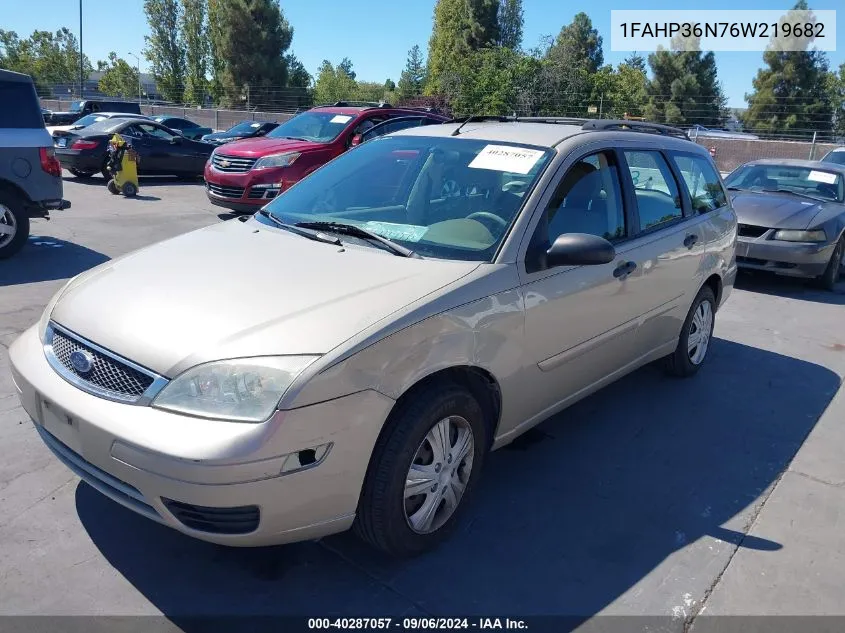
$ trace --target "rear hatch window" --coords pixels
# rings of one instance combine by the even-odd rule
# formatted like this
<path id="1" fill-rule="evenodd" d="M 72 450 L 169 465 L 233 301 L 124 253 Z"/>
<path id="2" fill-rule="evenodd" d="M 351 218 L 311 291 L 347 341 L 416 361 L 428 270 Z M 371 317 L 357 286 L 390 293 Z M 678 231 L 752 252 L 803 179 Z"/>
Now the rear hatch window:
<path id="1" fill-rule="evenodd" d="M 6 81 L 0 80 L 0 128 L 11 129 L 33 129 L 44 128 L 44 122 L 37 96 L 32 82 Z"/>

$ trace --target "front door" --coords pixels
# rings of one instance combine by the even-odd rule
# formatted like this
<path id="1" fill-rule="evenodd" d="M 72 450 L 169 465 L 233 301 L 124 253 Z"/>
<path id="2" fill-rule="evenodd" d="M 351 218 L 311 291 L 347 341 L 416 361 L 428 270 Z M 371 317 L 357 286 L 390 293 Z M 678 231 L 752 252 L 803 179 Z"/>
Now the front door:
<path id="1" fill-rule="evenodd" d="M 538 369 L 536 382 L 529 397 L 535 398 L 535 410 L 546 412 L 628 364 L 635 358 L 634 340 L 639 314 L 629 281 L 638 271 L 628 269 L 629 257 L 627 253 L 632 232 L 620 181 L 620 166 L 615 153 L 609 150 L 592 153 L 577 160 L 558 181 L 554 194 L 546 207 L 534 232 L 522 272 L 524 276 L 525 327 L 528 353 Z M 566 233 L 588 233 L 604 237 L 616 245 L 618 255 L 612 263 L 598 265 L 546 268 L 542 257 L 537 258 L 531 253 L 544 253 L 557 237 Z"/>

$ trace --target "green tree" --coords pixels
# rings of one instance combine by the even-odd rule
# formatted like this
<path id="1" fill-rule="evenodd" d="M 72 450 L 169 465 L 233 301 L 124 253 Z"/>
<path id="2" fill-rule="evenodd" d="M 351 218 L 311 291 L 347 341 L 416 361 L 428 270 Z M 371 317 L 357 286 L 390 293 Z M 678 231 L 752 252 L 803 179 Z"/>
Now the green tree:
<path id="1" fill-rule="evenodd" d="M 103 73 L 98 84 L 98 89 L 106 95 L 127 98 L 133 98 L 139 95 L 139 77 L 137 69 L 129 64 L 126 60 L 117 56 L 115 52 L 109 52 L 107 63 L 103 61 L 98 62 L 98 70 Z"/>
<path id="2" fill-rule="evenodd" d="M 833 125 L 834 108 L 831 102 L 829 63 L 826 53 L 815 50 L 807 50 L 812 41 L 798 37 L 777 42 L 764 52 L 763 59 L 766 66 L 758 71 L 752 83 L 753 92 L 745 96 L 748 106 L 742 118 L 745 128 L 751 131 L 772 134 L 784 133 L 810 138 L 814 131 L 829 131 Z M 800 0 L 792 10 L 808 11 L 807 2 Z M 789 13 L 782 20 L 794 21 Z"/>
<path id="3" fill-rule="evenodd" d="M 270 106 L 281 96 L 283 88 L 288 85 L 288 70 L 286 53 L 292 41 L 293 30 L 276 0 L 215 0 L 214 7 L 210 7 L 210 38 L 212 42 L 213 67 L 223 93 L 221 100 L 228 104 L 241 103 L 250 106 Z"/>
<path id="4" fill-rule="evenodd" d="M 203 104 L 208 87 L 207 75 L 209 54 L 209 44 L 206 17 L 207 0 L 181 0 L 182 4 L 181 17 L 181 38 L 185 48 L 185 90 L 184 99 L 187 104 Z"/>
<path id="5" fill-rule="evenodd" d="M 712 52 L 702 53 L 699 48 L 699 39 L 692 37 L 689 41 L 674 37 L 671 50 L 660 49 L 649 55 L 648 62 L 652 72 L 652 77 L 647 86 L 648 102 L 644 110 L 645 117 L 654 121 L 677 125 L 699 124 L 708 127 L 722 127 L 728 115 L 727 102 L 718 79 L 715 57 Z"/>
<path id="6" fill-rule="evenodd" d="M 373 102 L 379 102 L 385 100 L 386 89 L 384 84 L 377 82 L 371 82 L 359 81 L 356 85 L 352 93 L 351 99 L 355 100 Z"/>
<path id="7" fill-rule="evenodd" d="M 832 120 L 834 133 L 838 136 L 845 135 L 845 62 L 839 66 L 838 73 L 830 72 L 828 84 L 833 112 Z"/>
<path id="8" fill-rule="evenodd" d="M 468 6 L 468 26 L 463 35 L 470 50 L 478 50 L 496 45 L 500 39 L 499 22 L 498 17 L 500 0 L 465 0 Z"/>
<path id="9" fill-rule="evenodd" d="M 299 59 L 294 54 L 290 53 L 285 56 L 288 72 L 288 86 L 295 87 L 305 88 L 309 87 L 312 81 L 312 77 L 307 71 L 305 67 Z"/>
<path id="10" fill-rule="evenodd" d="M 639 71 L 644 74 L 646 74 L 646 59 L 635 51 L 623 60 L 622 65 L 624 65 Z"/>
<path id="11" fill-rule="evenodd" d="M 500 46 L 514 50 L 518 50 L 522 43 L 523 34 L 524 16 L 522 0 L 500 0 L 498 11 L 499 41 Z"/>
<path id="12" fill-rule="evenodd" d="M 211 76 L 209 82 L 209 91 L 215 102 L 219 103 L 223 95 L 223 77 L 226 65 L 222 47 L 225 37 L 221 6 L 226 0 L 207 0 L 207 26 L 209 55 L 208 70 Z"/>
<path id="13" fill-rule="evenodd" d="M 393 80 L 389 78 L 385 81 L 384 86 L 384 90 L 388 92 L 392 92 L 396 90 L 396 85 L 394 81 L 391 81 Z"/>
<path id="14" fill-rule="evenodd" d="M 397 93 L 400 99 L 407 99 L 421 94 L 425 83 L 426 71 L 425 63 L 419 45 L 414 45 L 409 51 L 405 67 L 401 74 L 397 88 Z"/>
<path id="15" fill-rule="evenodd" d="M 590 18 L 586 13 L 580 12 L 574 16 L 573 21 L 562 28 L 554 43 L 548 53 L 549 59 L 556 63 L 568 66 L 574 69 L 584 69 L 591 73 L 596 72 L 603 64 L 602 38 L 593 26 Z"/>
<path id="16" fill-rule="evenodd" d="M 151 35 L 145 36 L 146 47 L 143 54 L 150 63 L 157 87 L 164 99 L 175 102 L 182 102 L 184 89 L 185 67 L 185 51 L 180 27 L 182 8 L 178 0 L 144 0 L 144 9 Z"/>
<path id="17" fill-rule="evenodd" d="M 0 30 L 0 67 L 31 75 L 39 91 L 43 94 L 49 94 L 49 84 L 59 83 L 76 85 L 79 75 L 79 50 L 78 41 L 68 29 L 63 28 L 55 32 L 43 31 L 34 31 L 27 39 L 21 39 L 16 32 Z M 87 56 L 83 56 L 83 73 L 86 78 L 93 68 Z"/>
<path id="18" fill-rule="evenodd" d="M 355 98 L 358 87 L 354 78 L 349 60 L 345 57 L 343 62 L 335 66 L 328 60 L 324 60 L 319 68 L 314 87 L 314 101 L 319 104 L 332 103 L 343 100 Z"/>

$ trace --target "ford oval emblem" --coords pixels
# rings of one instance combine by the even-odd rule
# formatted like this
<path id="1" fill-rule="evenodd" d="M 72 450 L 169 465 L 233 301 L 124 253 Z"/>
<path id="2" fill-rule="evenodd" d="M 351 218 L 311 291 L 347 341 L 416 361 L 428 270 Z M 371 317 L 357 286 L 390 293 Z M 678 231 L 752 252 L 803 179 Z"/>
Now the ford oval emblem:
<path id="1" fill-rule="evenodd" d="M 94 361 L 94 357 L 90 352 L 83 350 L 77 350 L 72 352 L 69 359 L 71 365 L 75 371 L 81 374 L 85 374 L 89 372 L 93 369 Z"/>

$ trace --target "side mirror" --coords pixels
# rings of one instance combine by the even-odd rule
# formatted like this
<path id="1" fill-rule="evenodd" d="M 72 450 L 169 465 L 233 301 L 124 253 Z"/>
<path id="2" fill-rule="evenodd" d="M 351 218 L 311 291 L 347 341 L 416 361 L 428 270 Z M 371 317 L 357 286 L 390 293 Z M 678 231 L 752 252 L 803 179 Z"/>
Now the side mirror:
<path id="1" fill-rule="evenodd" d="M 357 134 L 352 137 L 351 142 L 351 146 L 353 147 L 361 144 L 363 140 L 363 135 L 361 134 Z"/>
<path id="2" fill-rule="evenodd" d="M 547 268 L 562 266 L 599 265 L 612 262 L 616 256 L 615 248 L 609 241 L 596 235 L 577 233 L 570 233 L 559 236 L 546 253 L 546 262 Z"/>

